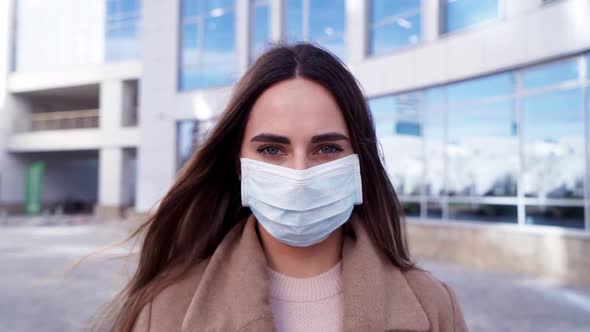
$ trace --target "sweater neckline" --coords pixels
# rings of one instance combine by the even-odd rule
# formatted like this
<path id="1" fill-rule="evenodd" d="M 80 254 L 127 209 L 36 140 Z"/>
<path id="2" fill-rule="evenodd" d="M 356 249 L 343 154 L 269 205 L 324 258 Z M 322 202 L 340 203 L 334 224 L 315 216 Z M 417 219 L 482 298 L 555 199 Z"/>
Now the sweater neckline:
<path id="1" fill-rule="evenodd" d="M 284 301 L 295 302 L 310 302 L 317 301 L 335 296 L 342 293 L 343 284 L 342 281 L 342 263 L 338 262 L 333 268 L 316 276 L 305 278 L 301 278 L 291 277 L 267 268 L 269 279 L 269 289 L 271 298 Z"/>

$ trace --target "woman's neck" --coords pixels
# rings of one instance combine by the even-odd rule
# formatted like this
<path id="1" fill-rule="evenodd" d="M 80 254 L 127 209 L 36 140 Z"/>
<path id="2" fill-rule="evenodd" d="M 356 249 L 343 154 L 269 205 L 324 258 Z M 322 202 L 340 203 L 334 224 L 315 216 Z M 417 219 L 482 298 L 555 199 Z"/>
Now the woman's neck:
<path id="1" fill-rule="evenodd" d="M 275 271 L 288 276 L 302 278 L 313 277 L 329 270 L 337 264 L 341 260 L 341 255 L 343 236 L 342 227 L 339 228 L 323 241 L 317 244 L 307 247 L 294 247 L 285 244 L 276 239 L 260 225 L 257 225 L 260 240 L 270 268 Z"/>

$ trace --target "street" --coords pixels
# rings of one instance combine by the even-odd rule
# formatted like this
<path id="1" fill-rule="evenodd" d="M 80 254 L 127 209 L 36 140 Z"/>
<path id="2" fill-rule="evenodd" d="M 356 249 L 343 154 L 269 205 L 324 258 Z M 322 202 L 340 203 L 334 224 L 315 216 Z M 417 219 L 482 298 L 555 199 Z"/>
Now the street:
<path id="1" fill-rule="evenodd" d="M 109 251 L 100 252 L 87 259 L 76 269 L 68 271 L 69 267 L 82 256 L 123 239 L 136 224 L 129 222 L 92 222 L 85 224 L 82 219 L 79 223 L 71 225 L 0 225 L 0 331 L 15 332 L 43 331 L 48 332 L 84 331 L 88 326 L 88 322 L 99 306 L 104 303 L 120 289 L 133 269 L 133 259 L 125 257 L 131 245 L 118 246 Z M 590 290 L 561 287 L 548 281 L 528 279 L 511 275 L 487 272 L 430 261 L 420 261 L 422 267 L 432 272 L 440 279 L 448 283 L 456 292 L 471 331 L 590 331 Z"/>

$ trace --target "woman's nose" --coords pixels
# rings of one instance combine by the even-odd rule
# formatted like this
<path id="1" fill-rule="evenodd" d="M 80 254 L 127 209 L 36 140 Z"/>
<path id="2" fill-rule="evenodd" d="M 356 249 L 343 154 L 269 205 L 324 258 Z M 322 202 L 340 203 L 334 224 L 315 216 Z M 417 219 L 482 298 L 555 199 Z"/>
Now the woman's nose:
<path id="1" fill-rule="evenodd" d="M 308 159 L 306 154 L 302 153 L 295 153 L 289 167 L 296 170 L 304 170 L 310 167 L 311 167 L 310 161 Z"/>

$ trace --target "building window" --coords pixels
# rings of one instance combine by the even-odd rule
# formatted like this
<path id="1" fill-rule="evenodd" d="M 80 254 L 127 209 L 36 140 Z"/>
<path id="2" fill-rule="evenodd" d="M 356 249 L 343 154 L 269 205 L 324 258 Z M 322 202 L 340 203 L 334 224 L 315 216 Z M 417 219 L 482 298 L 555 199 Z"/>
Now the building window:
<path id="1" fill-rule="evenodd" d="M 186 90 L 198 89 L 230 85 L 236 80 L 235 29 L 235 0 L 182 0 L 181 4 L 180 51 L 179 90 Z"/>
<path id="2" fill-rule="evenodd" d="M 514 107 L 514 76 L 511 72 L 467 81 L 447 86 L 447 123 L 448 129 L 446 153 L 447 157 L 447 191 L 448 196 L 469 197 L 480 196 L 478 197 L 516 196 L 517 175 L 518 167 L 518 139 L 515 127 L 516 117 Z"/>
<path id="3" fill-rule="evenodd" d="M 371 12 L 369 30 L 370 28 L 370 37 L 369 54 L 374 55 L 380 55 L 419 43 L 421 39 L 421 0 L 404 0 L 400 1 L 380 0 L 372 0 L 370 12 Z"/>
<path id="4" fill-rule="evenodd" d="M 269 45 L 271 40 L 269 18 L 270 20 L 270 11 L 269 0 L 251 0 L 250 15 L 251 20 L 250 23 L 250 52 L 249 57 L 251 63 L 255 61 L 258 56 L 260 56 Z"/>
<path id="5" fill-rule="evenodd" d="M 113 61 L 135 59 L 139 57 L 140 13 L 140 0 L 107 0 L 106 25 L 106 30 L 105 35 L 106 39 L 106 43 L 105 57 L 107 61 Z"/>
<path id="6" fill-rule="evenodd" d="M 409 93 L 383 97 L 369 100 L 369 105 L 376 124 L 376 132 L 382 146 L 385 160 L 385 166 L 398 194 L 404 199 L 420 195 L 421 191 L 421 182 L 423 163 L 421 152 L 422 148 L 422 127 L 420 111 L 421 93 Z"/>
<path id="7" fill-rule="evenodd" d="M 415 215 L 446 219 L 520 223 L 583 229 L 585 225 L 585 206 L 590 204 L 586 188 L 586 174 L 590 166 L 586 157 L 590 142 L 585 126 L 590 126 L 590 82 L 587 71 L 588 54 L 546 64 L 477 78 L 422 90 L 370 99 L 369 103 L 383 152 L 385 166 L 406 210 Z"/>
<path id="8" fill-rule="evenodd" d="M 452 32 L 470 27 L 478 24 L 496 19 L 499 15 L 498 4 L 498 0 L 443 0 L 445 4 L 444 13 L 445 11 L 444 28 L 444 32 Z"/>
<path id="9" fill-rule="evenodd" d="M 346 19 L 345 0 L 324 1 L 310 0 L 286 0 L 286 23 L 285 27 L 287 40 L 291 42 L 302 41 L 311 41 L 317 43 L 342 59 L 346 57 L 345 36 Z"/>

